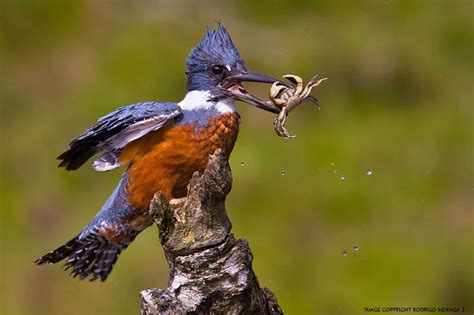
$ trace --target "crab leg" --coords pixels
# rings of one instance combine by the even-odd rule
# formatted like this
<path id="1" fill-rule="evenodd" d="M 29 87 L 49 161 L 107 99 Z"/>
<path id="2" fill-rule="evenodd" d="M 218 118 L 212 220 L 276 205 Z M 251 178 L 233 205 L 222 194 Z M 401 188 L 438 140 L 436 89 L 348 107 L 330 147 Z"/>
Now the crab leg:
<path id="1" fill-rule="evenodd" d="M 314 87 L 318 86 L 319 84 L 325 80 L 327 80 L 327 78 L 323 78 L 317 79 L 317 76 L 314 76 L 308 83 L 304 89 L 301 93 L 298 98 L 294 99 L 287 104 L 286 107 L 287 114 L 295 108 L 302 103 L 306 101 L 311 101 L 316 103 L 317 105 L 317 100 L 313 97 L 309 95 Z"/>
<path id="2" fill-rule="evenodd" d="M 283 107 L 278 117 L 274 119 L 273 123 L 275 131 L 276 132 L 278 136 L 284 137 L 286 139 L 292 138 L 296 136 L 290 135 L 288 131 L 284 126 L 286 120 L 287 114 L 286 107 Z"/>

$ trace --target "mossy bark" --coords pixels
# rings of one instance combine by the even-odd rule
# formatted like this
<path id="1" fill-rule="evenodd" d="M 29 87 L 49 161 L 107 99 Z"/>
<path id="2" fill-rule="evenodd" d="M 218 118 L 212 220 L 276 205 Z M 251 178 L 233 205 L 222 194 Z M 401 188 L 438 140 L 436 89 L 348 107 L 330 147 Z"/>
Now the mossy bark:
<path id="1" fill-rule="evenodd" d="M 231 224 L 225 209 L 225 199 L 231 189 L 232 177 L 227 157 L 217 150 L 210 158 L 209 163 L 203 174 L 195 173 L 188 187 L 187 197 L 172 200 L 168 203 L 162 195 L 157 194 L 153 200 L 150 209 L 158 226 L 160 243 L 162 244 L 169 267 L 169 281 L 167 290 L 155 289 L 141 291 L 141 315 L 168 314 L 283 314 L 271 290 L 260 287 L 252 268 L 253 257 L 246 240 L 236 240 L 231 233 Z"/>

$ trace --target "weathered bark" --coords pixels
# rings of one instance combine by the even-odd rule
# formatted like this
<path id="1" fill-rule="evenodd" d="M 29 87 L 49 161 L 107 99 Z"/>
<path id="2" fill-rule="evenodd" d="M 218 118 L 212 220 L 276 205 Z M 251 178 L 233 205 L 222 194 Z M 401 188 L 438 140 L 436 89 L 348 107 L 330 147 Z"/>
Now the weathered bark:
<path id="1" fill-rule="evenodd" d="M 231 223 L 225 211 L 225 198 L 231 189 L 232 175 L 226 158 L 219 150 L 211 156 L 207 169 L 201 174 L 195 173 L 188 187 L 188 194 L 186 198 L 171 200 L 169 204 L 161 195 L 157 194 L 151 204 L 151 210 L 158 227 L 160 243 L 162 244 L 169 267 L 170 276 L 167 290 L 155 289 L 141 291 L 141 315 L 168 314 L 283 314 L 273 293 L 266 288 L 261 289 L 252 268 L 253 257 L 246 240 L 236 240 L 231 233 Z"/>

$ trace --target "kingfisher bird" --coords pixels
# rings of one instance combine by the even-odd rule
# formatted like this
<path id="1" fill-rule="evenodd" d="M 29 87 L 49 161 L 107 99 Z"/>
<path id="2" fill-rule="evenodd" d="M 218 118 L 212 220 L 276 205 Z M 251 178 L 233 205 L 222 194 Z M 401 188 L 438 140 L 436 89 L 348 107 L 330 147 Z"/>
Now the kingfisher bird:
<path id="1" fill-rule="evenodd" d="M 76 170 L 97 153 L 102 153 L 92 164 L 96 171 L 107 171 L 122 166 L 126 169 L 118 185 L 97 214 L 83 231 L 62 246 L 36 260 L 36 264 L 54 264 L 66 259 L 65 270 L 70 269 L 72 277 L 106 280 L 119 256 L 141 231 L 152 225 L 153 219 L 149 211 L 149 205 L 155 193 L 160 192 L 169 200 L 186 196 L 188 184 L 194 172 L 206 169 L 209 155 L 220 148 L 228 159 L 236 141 L 239 129 L 240 117 L 235 106 L 235 99 L 273 113 L 280 113 L 279 109 L 270 103 L 263 101 L 246 91 L 241 83 L 246 81 L 272 84 L 280 80 L 248 70 L 225 27 L 221 23 L 215 30 L 207 29 L 199 44 L 191 50 L 186 62 L 187 87 L 184 99 L 180 103 L 166 102 L 147 102 L 124 106 L 104 116 L 69 144 L 69 149 L 57 158 L 61 161 L 59 165 L 67 170 Z"/>

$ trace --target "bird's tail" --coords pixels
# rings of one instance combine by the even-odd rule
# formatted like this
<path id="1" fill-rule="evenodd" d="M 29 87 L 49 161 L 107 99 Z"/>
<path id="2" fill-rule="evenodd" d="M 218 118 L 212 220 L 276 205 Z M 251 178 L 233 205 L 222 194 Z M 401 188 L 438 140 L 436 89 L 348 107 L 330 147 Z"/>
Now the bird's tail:
<path id="1" fill-rule="evenodd" d="M 65 270 L 71 269 L 71 275 L 75 277 L 79 276 L 81 280 L 90 277 L 91 281 L 99 279 L 104 282 L 112 269 L 120 254 L 129 244 L 118 244 L 112 243 L 97 235 L 92 233 L 82 238 L 77 236 L 62 246 L 41 257 L 34 262 L 38 265 L 49 264 L 54 264 L 67 258 L 65 265 Z"/>

